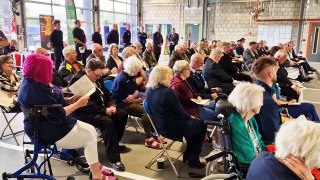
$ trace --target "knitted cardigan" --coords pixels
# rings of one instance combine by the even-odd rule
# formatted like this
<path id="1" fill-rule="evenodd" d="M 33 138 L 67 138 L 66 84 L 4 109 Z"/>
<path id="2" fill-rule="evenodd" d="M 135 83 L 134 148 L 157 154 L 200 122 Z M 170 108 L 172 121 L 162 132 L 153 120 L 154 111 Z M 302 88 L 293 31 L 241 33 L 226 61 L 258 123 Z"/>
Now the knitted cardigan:
<path id="1" fill-rule="evenodd" d="M 236 155 L 240 163 L 245 164 L 251 164 L 252 160 L 256 157 L 254 156 L 255 149 L 253 141 L 251 137 L 243 119 L 239 113 L 235 111 L 230 117 L 231 132 L 231 136 L 232 148 Z M 255 132 L 257 137 L 259 141 L 259 147 L 260 145 L 262 151 L 266 151 L 266 147 L 262 140 L 261 141 L 261 136 L 258 129 L 258 125 L 254 117 L 252 117 L 248 122 L 253 131 Z"/>

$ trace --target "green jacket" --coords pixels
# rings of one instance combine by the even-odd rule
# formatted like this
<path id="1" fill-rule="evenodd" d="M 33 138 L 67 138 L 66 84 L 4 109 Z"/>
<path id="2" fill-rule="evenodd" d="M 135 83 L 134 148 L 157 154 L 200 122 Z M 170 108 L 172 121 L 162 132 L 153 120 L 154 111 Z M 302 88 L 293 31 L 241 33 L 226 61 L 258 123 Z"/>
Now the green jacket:
<path id="1" fill-rule="evenodd" d="M 240 163 L 247 164 L 251 164 L 251 163 L 255 157 L 254 154 L 255 150 L 254 146 L 253 141 L 245 124 L 243 119 L 239 113 L 235 111 L 236 112 L 233 112 L 229 119 L 230 119 L 231 131 L 231 136 L 232 148 L 236 155 Z M 248 122 L 253 130 L 256 134 L 258 139 L 259 139 L 259 144 L 262 150 L 263 151 L 267 150 L 265 145 L 261 139 L 261 136 L 258 129 L 258 125 L 254 117 L 252 117 Z"/>
<path id="2" fill-rule="evenodd" d="M 143 53 L 143 57 L 144 59 L 147 63 L 149 67 L 153 67 L 156 66 L 157 62 L 156 57 L 155 59 L 155 55 L 153 51 L 149 51 L 145 50 Z"/>

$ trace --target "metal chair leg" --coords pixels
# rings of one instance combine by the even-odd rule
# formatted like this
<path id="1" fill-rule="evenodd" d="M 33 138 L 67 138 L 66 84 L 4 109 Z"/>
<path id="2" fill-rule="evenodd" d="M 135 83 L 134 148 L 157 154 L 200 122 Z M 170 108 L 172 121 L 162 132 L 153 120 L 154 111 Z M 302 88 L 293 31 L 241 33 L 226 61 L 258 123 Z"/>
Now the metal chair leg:
<path id="1" fill-rule="evenodd" d="M 5 137 L 10 136 L 12 135 L 17 145 L 19 146 L 19 142 L 17 140 L 16 135 L 21 133 L 24 132 L 23 130 L 15 132 L 13 130 L 10 124 L 15 118 L 19 113 L 16 113 L 9 121 L 7 117 L 8 116 L 6 116 L 4 111 L 2 109 L 2 113 L 7 123 L 7 124 L 2 132 L 0 139 L 3 139 Z M 4 135 L 5 132 L 8 127 L 9 129 L 11 133 L 10 135 L 10 133 L 6 135 Z"/>

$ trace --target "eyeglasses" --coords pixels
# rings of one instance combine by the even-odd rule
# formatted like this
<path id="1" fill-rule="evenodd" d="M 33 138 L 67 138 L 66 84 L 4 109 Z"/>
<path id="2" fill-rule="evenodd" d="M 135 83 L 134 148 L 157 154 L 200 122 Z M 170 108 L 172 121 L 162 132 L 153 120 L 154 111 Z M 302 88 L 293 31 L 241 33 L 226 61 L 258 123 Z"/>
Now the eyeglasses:
<path id="1" fill-rule="evenodd" d="M 103 75 L 101 74 L 97 74 L 93 71 L 92 72 L 98 79 Z"/>

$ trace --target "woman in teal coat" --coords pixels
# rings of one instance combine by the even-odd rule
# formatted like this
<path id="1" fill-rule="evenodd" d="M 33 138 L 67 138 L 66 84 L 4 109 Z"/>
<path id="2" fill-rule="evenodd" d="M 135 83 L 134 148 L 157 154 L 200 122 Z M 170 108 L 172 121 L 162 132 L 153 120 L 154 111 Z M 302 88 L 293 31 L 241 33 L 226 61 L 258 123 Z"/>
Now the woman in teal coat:
<path id="1" fill-rule="evenodd" d="M 263 103 L 263 95 L 264 89 L 258 85 L 247 83 L 242 83 L 236 86 L 236 87 L 229 96 L 228 100 L 236 109 L 229 118 L 231 127 L 231 137 L 232 147 L 238 159 L 241 164 L 250 164 L 255 157 L 262 151 L 266 151 L 266 147 L 261 138 L 257 122 L 253 116 L 256 114 L 258 114 Z"/>

